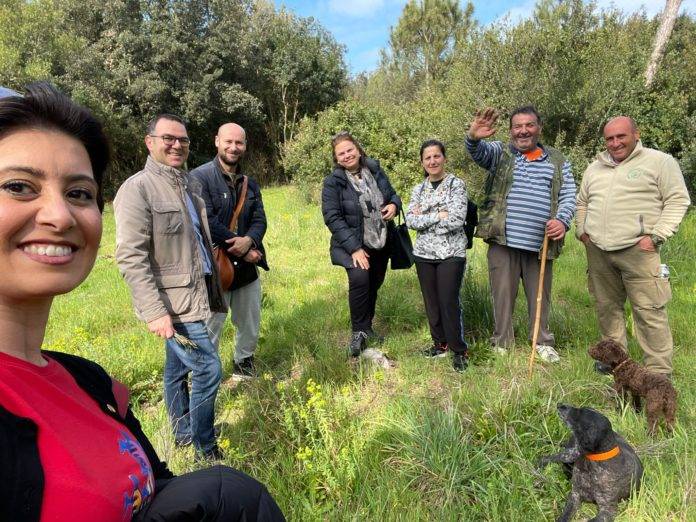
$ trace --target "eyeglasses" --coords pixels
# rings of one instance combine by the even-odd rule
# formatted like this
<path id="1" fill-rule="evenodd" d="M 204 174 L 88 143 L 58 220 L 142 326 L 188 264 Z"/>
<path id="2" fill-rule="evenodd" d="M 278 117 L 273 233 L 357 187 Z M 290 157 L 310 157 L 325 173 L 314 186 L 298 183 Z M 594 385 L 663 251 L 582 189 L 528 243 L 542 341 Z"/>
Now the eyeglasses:
<path id="1" fill-rule="evenodd" d="M 157 138 L 161 138 L 165 145 L 172 146 L 178 141 L 182 147 L 186 147 L 190 145 L 190 139 L 187 137 L 180 137 L 164 134 L 166 135 L 150 135 L 150 137 Z"/>

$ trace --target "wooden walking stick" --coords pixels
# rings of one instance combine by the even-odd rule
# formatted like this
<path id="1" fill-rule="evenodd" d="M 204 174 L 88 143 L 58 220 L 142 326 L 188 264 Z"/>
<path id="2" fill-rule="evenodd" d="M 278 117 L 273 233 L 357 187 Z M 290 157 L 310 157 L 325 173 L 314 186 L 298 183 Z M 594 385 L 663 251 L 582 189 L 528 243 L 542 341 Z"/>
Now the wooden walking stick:
<path id="1" fill-rule="evenodd" d="M 533 330 L 531 353 L 529 360 L 529 375 L 531 378 L 536 349 L 537 340 L 540 326 L 542 299 L 543 293 L 545 272 L 548 243 L 548 236 L 546 232 L 544 236 L 541 254 L 541 261 L 537 294 L 535 318 Z"/>

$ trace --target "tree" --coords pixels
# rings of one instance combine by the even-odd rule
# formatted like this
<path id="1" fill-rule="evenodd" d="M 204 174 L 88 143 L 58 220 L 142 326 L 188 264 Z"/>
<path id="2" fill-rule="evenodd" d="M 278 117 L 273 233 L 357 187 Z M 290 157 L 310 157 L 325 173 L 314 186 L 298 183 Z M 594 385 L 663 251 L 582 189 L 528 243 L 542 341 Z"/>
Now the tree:
<path id="1" fill-rule="evenodd" d="M 26 83 L 39 79 L 48 79 L 95 112 L 104 123 L 116 153 L 106 180 L 106 196 L 112 194 L 124 178 L 141 168 L 146 153 L 142 141 L 146 121 L 158 112 L 171 112 L 183 116 L 193 143 L 188 163 L 193 167 L 208 159 L 214 151 L 212 139 L 220 123 L 233 120 L 243 125 L 252 144 L 248 159 L 255 176 L 264 180 L 283 180 L 282 169 L 277 168 L 282 142 L 293 137 L 299 118 L 318 112 L 341 98 L 347 75 L 342 48 L 317 22 L 277 10 L 268 0 L 27 0 L 5 0 L 0 2 L 0 26 L 9 30 L 0 31 L 0 84 L 20 90 Z"/>
<path id="2" fill-rule="evenodd" d="M 459 0 L 410 0 L 405 6 L 396 27 L 391 30 L 389 45 L 392 56 L 383 57 L 393 66 L 412 78 L 421 78 L 427 87 L 433 80 L 442 76 L 454 58 L 458 45 L 464 42 L 469 31 L 474 25 L 473 16 L 473 5 L 468 1 L 465 10 L 460 9 Z"/>
<path id="3" fill-rule="evenodd" d="M 667 44 L 675 23 L 682 0 L 666 0 L 665 8 L 662 14 L 660 26 L 656 35 L 652 53 L 645 73 L 645 86 L 648 90 L 652 86 L 656 72 L 664 55 Z"/>

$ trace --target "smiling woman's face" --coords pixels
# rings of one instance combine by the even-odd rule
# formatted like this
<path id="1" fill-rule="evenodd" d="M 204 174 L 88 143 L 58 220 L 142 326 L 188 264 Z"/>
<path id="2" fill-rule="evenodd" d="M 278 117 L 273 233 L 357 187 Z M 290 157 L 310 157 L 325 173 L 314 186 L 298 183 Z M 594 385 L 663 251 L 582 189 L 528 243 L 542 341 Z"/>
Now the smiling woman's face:
<path id="1" fill-rule="evenodd" d="M 98 189 L 86 149 L 78 140 L 60 131 L 39 129 L 18 130 L 0 138 L 0 265 L 4 274 L 0 280 L 0 298 L 20 300 L 48 297 L 68 292 L 76 287 L 86 278 L 94 263 L 101 237 L 102 221 L 96 198 Z"/>
<path id="2" fill-rule="evenodd" d="M 350 171 L 356 170 L 360 164 L 360 152 L 353 142 L 349 140 L 342 140 L 334 146 L 334 151 L 337 163 L 344 168 Z"/>

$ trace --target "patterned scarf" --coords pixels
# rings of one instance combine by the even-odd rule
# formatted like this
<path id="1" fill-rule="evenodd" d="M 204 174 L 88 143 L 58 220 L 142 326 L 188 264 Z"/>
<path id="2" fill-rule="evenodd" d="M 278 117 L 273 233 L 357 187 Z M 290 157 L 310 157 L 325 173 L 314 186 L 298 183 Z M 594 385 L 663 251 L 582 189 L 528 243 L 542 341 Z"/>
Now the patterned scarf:
<path id="1" fill-rule="evenodd" d="M 387 237 L 387 228 L 381 214 L 381 209 L 384 203 L 384 197 L 370 171 L 366 167 L 362 167 L 361 171 L 355 174 L 352 174 L 346 171 L 347 176 L 358 195 L 363 216 L 364 230 L 363 244 L 366 246 L 373 249 L 381 249 L 385 246 Z"/>

